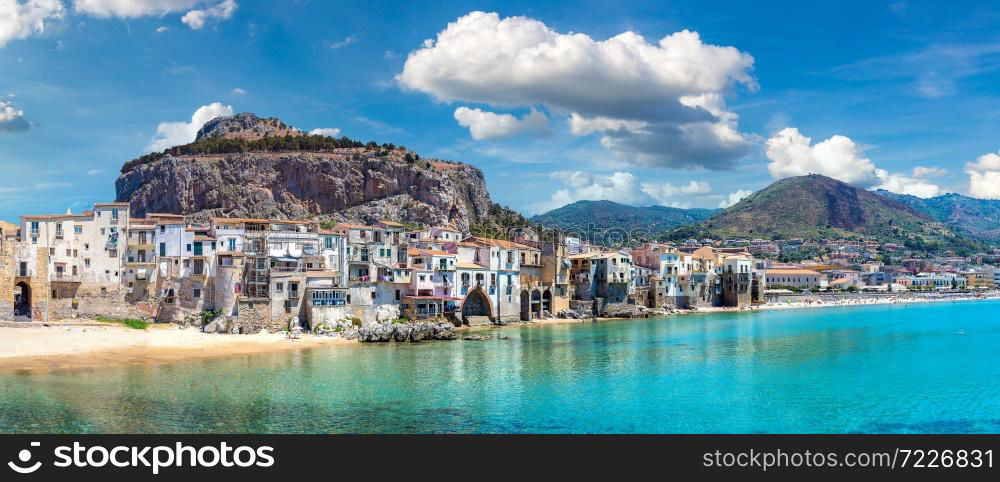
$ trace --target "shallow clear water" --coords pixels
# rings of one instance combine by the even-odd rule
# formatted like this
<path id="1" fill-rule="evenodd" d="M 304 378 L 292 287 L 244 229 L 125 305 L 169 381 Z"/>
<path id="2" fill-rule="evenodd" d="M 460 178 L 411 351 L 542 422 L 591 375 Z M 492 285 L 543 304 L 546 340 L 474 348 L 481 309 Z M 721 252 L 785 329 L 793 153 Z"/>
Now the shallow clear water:
<path id="1" fill-rule="evenodd" d="M 346 346 L 158 365 L 137 365 L 46 373 L 0 373 L 0 432 L 250 432 L 257 433 L 432 432 L 683 433 L 1000 432 L 1000 302 L 962 302 L 895 306 L 891 305 L 678 316 L 659 319 L 504 328 L 493 331 L 510 339 Z"/>

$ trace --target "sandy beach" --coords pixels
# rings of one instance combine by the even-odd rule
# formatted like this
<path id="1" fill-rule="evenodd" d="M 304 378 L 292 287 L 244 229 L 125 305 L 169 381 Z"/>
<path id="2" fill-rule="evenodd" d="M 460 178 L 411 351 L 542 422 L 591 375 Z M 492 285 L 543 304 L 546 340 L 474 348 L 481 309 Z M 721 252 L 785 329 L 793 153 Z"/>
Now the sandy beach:
<path id="1" fill-rule="evenodd" d="M 299 340 L 289 340 L 282 334 L 232 335 L 205 334 L 193 328 L 180 328 L 174 324 L 153 325 L 144 331 L 115 325 L 81 322 L 61 324 L 56 322 L 41 326 L 19 327 L 0 327 L 0 370 L 39 369 L 56 369 L 74 367 L 106 366 L 111 364 L 171 362 L 200 358 L 259 353 L 333 345 L 356 344 L 356 341 L 338 338 L 303 335 Z"/>
<path id="2" fill-rule="evenodd" d="M 193 328 L 182 328 L 172 324 L 157 324 L 143 330 L 85 320 L 72 322 L 0 326 L 0 370 L 51 370 L 67 368 L 94 367 L 127 363 L 154 363 L 173 362 L 202 358 L 243 355 L 326 346 L 358 344 L 356 340 L 305 334 L 298 340 L 288 340 L 284 334 L 229 335 L 207 334 Z M 802 309 L 880 304 L 903 304 L 937 302 L 979 301 L 986 299 L 998 299 L 996 292 L 985 297 L 973 296 L 927 297 L 908 295 L 888 296 L 877 298 L 828 301 L 802 301 L 757 305 L 752 310 Z M 711 307 L 650 315 L 665 316 L 750 311 L 746 309 Z M 591 318 L 583 319 L 550 318 L 534 320 L 525 326 L 591 322 Z M 492 325 L 459 328 L 458 333 L 497 328 Z M 631 320 L 628 318 L 597 318 L 597 321 Z M 630 318 L 639 321 L 644 318 Z"/>

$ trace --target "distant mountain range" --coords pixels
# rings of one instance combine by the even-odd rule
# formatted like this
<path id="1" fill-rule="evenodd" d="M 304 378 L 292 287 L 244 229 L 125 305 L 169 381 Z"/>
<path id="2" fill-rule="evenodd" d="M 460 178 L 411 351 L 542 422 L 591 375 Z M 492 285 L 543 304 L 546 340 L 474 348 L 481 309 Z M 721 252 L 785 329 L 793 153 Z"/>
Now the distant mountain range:
<path id="1" fill-rule="evenodd" d="M 605 200 L 599 201 L 579 201 L 531 218 L 529 221 L 533 224 L 575 233 L 592 241 L 597 230 L 605 230 L 613 228 L 631 231 L 642 229 L 650 235 L 681 226 L 690 225 L 709 218 L 721 210 L 717 209 L 684 209 L 661 206 L 636 207 Z"/>
<path id="2" fill-rule="evenodd" d="M 944 223 L 961 234 L 977 239 L 995 243 L 1000 241 L 1000 200 L 986 200 L 973 198 L 953 193 L 926 199 L 879 190 L 878 194 L 907 205 L 918 211 L 923 213 L 940 222 Z"/>
<path id="3" fill-rule="evenodd" d="M 908 199 L 904 200 L 858 187 L 821 175 L 807 175 L 780 180 L 746 198 L 708 220 L 678 228 L 664 235 L 669 239 L 710 237 L 715 239 L 742 237 L 772 239 L 804 238 L 809 239 L 854 239 L 862 237 L 872 237 L 883 242 L 893 242 L 915 250 L 927 251 L 950 249 L 966 251 L 984 249 L 980 243 L 952 224 L 926 212 L 926 206 Z"/>
<path id="4" fill-rule="evenodd" d="M 892 242 L 917 250 L 953 249 L 965 252 L 984 249 L 986 243 L 1000 241 L 1000 201 L 981 200 L 954 194 L 925 199 L 883 191 L 871 191 L 820 175 L 809 175 L 779 180 L 727 209 L 682 209 L 659 206 L 635 207 L 608 201 L 580 201 L 531 218 L 529 222 L 582 234 L 591 229 L 619 228 L 625 230 L 645 229 L 655 238 L 674 240 L 693 238 L 733 239 L 740 238 L 787 239 L 794 238 L 819 239 L 853 239 L 870 236 L 883 242 Z"/>

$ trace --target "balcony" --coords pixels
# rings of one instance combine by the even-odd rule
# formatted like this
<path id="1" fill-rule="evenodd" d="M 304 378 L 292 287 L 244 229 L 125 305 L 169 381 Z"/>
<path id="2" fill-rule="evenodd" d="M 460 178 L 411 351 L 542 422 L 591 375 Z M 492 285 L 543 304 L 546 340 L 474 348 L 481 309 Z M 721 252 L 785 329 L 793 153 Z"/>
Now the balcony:
<path id="1" fill-rule="evenodd" d="M 125 262 L 126 266 L 138 266 L 155 265 L 156 263 L 155 259 L 137 259 L 130 257 Z"/>
<path id="2" fill-rule="evenodd" d="M 81 274 L 73 274 L 62 272 L 55 272 L 50 275 L 50 281 L 59 282 L 73 282 L 77 283 L 81 282 Z"/>

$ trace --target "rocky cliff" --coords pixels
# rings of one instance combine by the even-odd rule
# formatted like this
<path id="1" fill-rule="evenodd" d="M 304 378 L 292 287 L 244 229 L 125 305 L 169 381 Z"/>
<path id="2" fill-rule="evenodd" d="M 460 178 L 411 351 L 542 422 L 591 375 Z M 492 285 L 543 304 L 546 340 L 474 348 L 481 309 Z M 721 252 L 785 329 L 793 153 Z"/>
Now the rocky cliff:
<path id="1" fill-rule="evenodd" d="M 265 217 L 279 219 L 307 219 L 369 223 L 385 220 L 416 224 L 452 224 L 467 231 L 470 225 L 481 222 L 488 216 L 491 203 L 482 172 L 471 165 L 446 161 L 422 159 L 413 152 L 390 145 L 362 144 L 349 140 L 306 135 L 276 119 L 260 119 L 250 113 L 210 120 L 200 131 L 194 143 L 141 157 L 125 164 L 116 183 L 117 201 L 129 202 L 135 216 L 155 212 L 185 214 L 201 221 L 211 216 Z"/>

